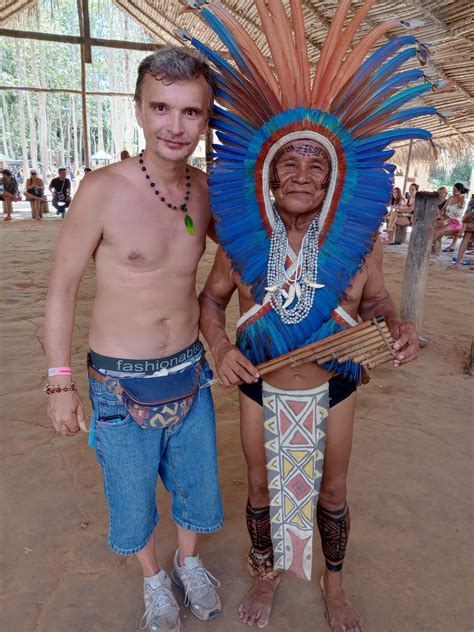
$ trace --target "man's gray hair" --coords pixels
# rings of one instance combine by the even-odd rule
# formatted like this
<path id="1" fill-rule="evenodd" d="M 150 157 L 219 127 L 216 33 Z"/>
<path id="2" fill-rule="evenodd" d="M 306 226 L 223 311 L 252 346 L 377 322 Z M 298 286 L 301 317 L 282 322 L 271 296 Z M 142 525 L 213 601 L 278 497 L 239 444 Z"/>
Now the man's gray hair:
<path id="1" fill-rule="evenodd" d="M 204 56 L 191 48 L 168 45 L 144 58 L 139 66 L 134 98 L 135 102 L 139 103 L 141 99 L 142 87 L 145 76 L 149 73 L 156 79 L 168 84 L 175 82 L 173 81 L 193 80 L 203 76 L 209 86 L 209 110 L 211 110 L 216 89 L 216 76 Z"/>

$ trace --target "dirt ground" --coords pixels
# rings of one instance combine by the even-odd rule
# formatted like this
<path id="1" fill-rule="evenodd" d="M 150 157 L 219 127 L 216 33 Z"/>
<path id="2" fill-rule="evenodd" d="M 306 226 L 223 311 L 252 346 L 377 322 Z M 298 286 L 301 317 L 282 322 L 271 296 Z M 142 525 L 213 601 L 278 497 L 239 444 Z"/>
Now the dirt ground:
<path id="1" fill-rule="evenodd" d="M 457 272 L 446 271 L 447 256 L 432 262 L 426 295 L 424 333 L 431 341 L 416 363 L 402 369 L 378 368 L 368 386 L 360 388 L 350 472 L 351 540 L 345 568 L 347 592 L 359 608 L 371 632 L 467 632 L 474 630 L 472 567 L 472 379 L 463 373 L 472 336 L 472 272 L 465 268 Z M 13 632 L 136 632 L 142 612 L 141 576 L 136 560 L 114 555 L 106 546 L 107 517 L 98 465 L 84 435 L 68 438 L 54 435 L 45 413 L 46 397 L 41 391 L 46 367 L 42 335 L 44 305 L 54 245 L 61 222 L 49 218 L 45 222 L 17 221 L 1 225 L 1 402 L 2 424 L 1 495 L 2 602 L 0 628 Z M 221 481 L 227 522 L 219 534 L 202 538 L 201 551 L 208 567 L 222 582 L 223 615 L 206 626 L 183 611 L 185 632 L 231 632 L 244 630 L 237 617 L 238 601 L 252 585 L 243 565 L 249 542 L 245 527 L 246 474 L 239 441 L 237 391 L 214 388 L 218 427 Z M 281 585 L 269 630 L 276 632 L 328 631 L 317 580 L 323 564 L 318 546 L 312 584 L 287 575 Z M 82 396 L 87 397 L 85 362 L 88 321 L 94 290 L 93 266 L 89 267 L 79 294 L 73 345 L 73 364 Z M 169 569 L 175 547 L 175 534 L 163 488 L 158 491 L 162 515 L 156 539 L 162 561 Z M 385 257 L 387 285 L 398 303 L 405 259 L 403 248 L 393 247 Z M 200 264 L 199 285 L 204 281 L 212 259 L 212 246 Z M 228 313 L 230 329 L 237 318 L 235 302 Z"/>

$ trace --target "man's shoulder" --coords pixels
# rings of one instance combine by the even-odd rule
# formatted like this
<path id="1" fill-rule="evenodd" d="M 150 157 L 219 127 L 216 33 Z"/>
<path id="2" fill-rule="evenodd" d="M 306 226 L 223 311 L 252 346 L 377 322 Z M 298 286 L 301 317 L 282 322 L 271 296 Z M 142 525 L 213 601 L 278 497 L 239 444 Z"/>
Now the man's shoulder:
<path id="1" fill-rule="evenodd" d="M 103 181 L 105 182 L 113 180 L 117 183 L 117 178 L 122 179 L 127 178 L 136 174 L 138 175 L 138 157 L 134 157 L 118 162 L 113 163 L 96 169 L 88 174 L 87 181 L 92 178 L 96 181 Z"/>
<path id="2" fill-rule="evenodd" d="M 191 175 L 194 180 L 198 185 L 202 189 L 207 191 L 208 187 L 208 178 L 207 173 L 200 169 L 195 167 L 189 166 Z"/>

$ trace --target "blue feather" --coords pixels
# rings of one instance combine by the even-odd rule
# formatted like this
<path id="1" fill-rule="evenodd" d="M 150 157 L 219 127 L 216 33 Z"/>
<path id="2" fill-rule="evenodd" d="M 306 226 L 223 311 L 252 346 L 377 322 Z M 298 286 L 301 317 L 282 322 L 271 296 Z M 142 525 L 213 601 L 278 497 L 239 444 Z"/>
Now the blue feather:
<path id="1" fill-rule="evenodd" d="M 432 89 L 431 88 L 431 84 L 422 84 L 406 89 L 390 98 L 380 105 L 366 118 L 353 127 L 349 125 L 348 127 L 353 135 L 357 136 L 357 131 L 375 119 L 379 119 L 382 114 L 386 114 L 386 119 L 377 122 L 377 126 L 385 124 L 391 112 L 396 110 L 409 101 Z"/>
<path id="2" fill-rule="evenodd" d="M 219 38 L 229 51 L 236 62 L 241 68 L 247 76 L 251 75 L 247 65 L 241 54 L 236 42 L 232 35 L 222 22 L 206 8 L 202 8 L 200 13 L 212 30 L 217 34 Z"/>
<path id="3" fill-rule="evenodd" d="M 341 103 L 335 111 L 340 117 L 350 105 L 354 95 L 352 94 L 355 89 L 360 94 L 360 86 L 367 77 L 372 77 L 368 85 L 363 91 L 364 93 L 369 90 L 371 85 L 384 77 L 392 73 L 411 57 L 416 55 L 416 48 L 411 48 L 398 54 L 398 55 L 381 67 L 380 66 L 388 57 L 401 47 L 416 43 L 416 39 L 412 36 L 403 36 L 392 39 L 369 56 L 352 78 L 343 88 L 336 98 Z"/>
<path id="4" fill-rule="evenodd" d="M 389 97 L 397 87 L 404 86 L 411 82 L 416 81 L 424 76 L 424 72 L 420 69 L 412 69 L 397 74 L 376 87 L 371 95 L 367 95 L 366 101 L 360 102 L 358 97 L 357 103 L 361 103 L 357 107 L 353 108 L 348 111 L 347 116 L 341 117 L 345 126 L 350 127 L 352 121 L 361 116 L 367 116 L 374 107 L 376 103 L 385 97 Z"/>

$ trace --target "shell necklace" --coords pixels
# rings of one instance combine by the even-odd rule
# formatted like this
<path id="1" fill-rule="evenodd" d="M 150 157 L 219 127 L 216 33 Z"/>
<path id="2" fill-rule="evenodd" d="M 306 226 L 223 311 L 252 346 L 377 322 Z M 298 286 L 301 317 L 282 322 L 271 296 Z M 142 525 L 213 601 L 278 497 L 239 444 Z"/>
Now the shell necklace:
<path id="1" fill-rule="evenodd" d="M 144 156 L 144 149 L 139 154 L 139 162 L 141 166 L 141 171 L 145 174 L 145 178 L 149 181 L 149 186 L 153 189 L 156 196 L 160 196 L 160 201 L 167 205 L 168 208 L 178 211 L 178 210 L 184 212 L 184 223 L 188 234 L 193 235 L 195 234 L 195 227 L 192 219 L 188 212 L 188 204 L 191 192 L 191 178 L 188 165 L 186 168 L 186 191 L 184 201 L 179 207 L 169 202 L 160 192 L 156 186 L 155 182 L 151 181 L 151 179 L 144 164 L 143 154 Z"/>
<path id="2" fill-rule="evenodd" d="M 289 244 L 286 229 L 274 205 L 274 214 L 275 220 L 272 233 L 267 271 L 267 285 L 266 289 L 271 295 L 271 302 L 273 307 L 285 324 L 296 324 L 302 321 L 309 313 L 313 305 L 316 290 L 325 286 L 317 282 L 318 268 L 318 239 L 319 235 L 318 216 L 313 219 L 303 239 L 297 259 L 294 265 L 294 272 L 288 276 L 286 265 Z"/>

